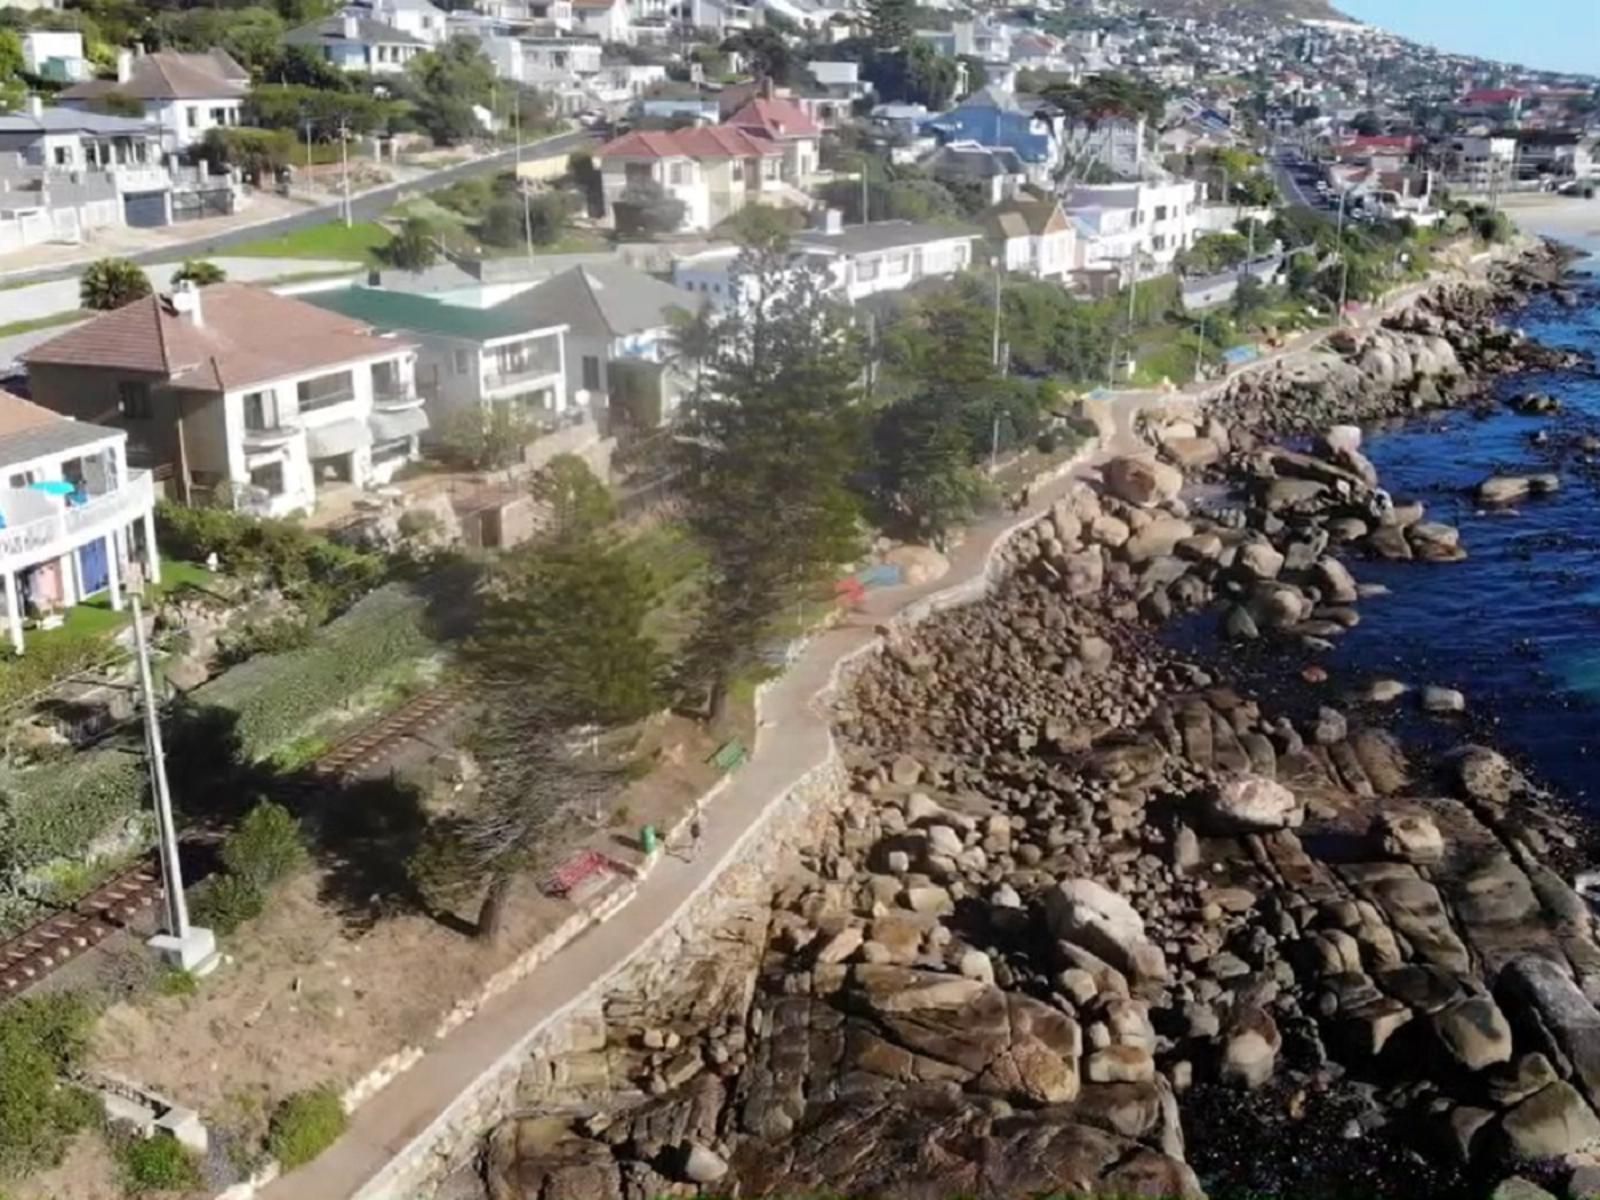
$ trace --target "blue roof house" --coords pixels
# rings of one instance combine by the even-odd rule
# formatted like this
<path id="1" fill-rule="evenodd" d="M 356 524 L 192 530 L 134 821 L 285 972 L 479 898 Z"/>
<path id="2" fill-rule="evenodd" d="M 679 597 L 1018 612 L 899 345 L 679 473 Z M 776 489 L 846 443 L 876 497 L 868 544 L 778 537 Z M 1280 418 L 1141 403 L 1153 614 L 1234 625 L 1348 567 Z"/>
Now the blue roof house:
<path id="1" fill-rule="evenodd" d="M 922 128 L 938 137 L 941 143 L 970 142 L 991 149 L 1008 149 L 1015 152 L 1034 182 L 1047 183 L 1060 160 L 1061 143 L 1053 122 L 1036 108 L 1024 108 L 1013 93 L 991 86 L 973 93 L 952 109 L 926 122 Z"/>

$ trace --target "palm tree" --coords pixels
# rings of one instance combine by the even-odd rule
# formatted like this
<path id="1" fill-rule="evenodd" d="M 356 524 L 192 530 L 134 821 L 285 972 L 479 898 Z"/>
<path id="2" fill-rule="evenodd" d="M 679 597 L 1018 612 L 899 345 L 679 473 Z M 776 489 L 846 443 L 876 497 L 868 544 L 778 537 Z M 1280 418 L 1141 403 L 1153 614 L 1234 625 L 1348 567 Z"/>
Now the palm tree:
<path id="1" fill-rule="evenodd" d="M 667 314 L 671 326 L 667 346 L 668 361 L 670 366 L 685 373 L 692 373 L 694 382 L 692 395 L 693 403 L 702 399 L 705 365 L 714 353 L 718 337 L 717 319 L 710 303 L 706 300 L 696 311 L 674 305 Z"/>
<path id="2" fill-rule="evenodd" d="M 148 278 L 139 266 L 129 259 L 112 257 L 95 261 L 84 269 L 80 282 L 80 304 L 85 309 L 96 311 L 109 311 L 151 294 L 152 289 Z"/>

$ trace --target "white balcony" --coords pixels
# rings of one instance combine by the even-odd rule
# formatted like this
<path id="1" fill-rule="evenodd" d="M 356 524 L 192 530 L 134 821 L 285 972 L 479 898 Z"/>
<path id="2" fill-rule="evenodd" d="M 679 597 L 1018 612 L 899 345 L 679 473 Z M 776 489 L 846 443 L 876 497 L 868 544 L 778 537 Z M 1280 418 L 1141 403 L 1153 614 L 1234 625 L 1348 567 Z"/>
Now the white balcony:
<path id="1" fill-rule="evenodd" d="M 12 527 L 0 530 L 0 570 L 15 571 L 67 553 L 118 528 L 126 526 L 152 508 L 154 495 L 151 473 L 146 470 L 131 471 L 125 484 L 112 492 L 91 497 L 85 504 L 63 508 L 61 512 Z"/>

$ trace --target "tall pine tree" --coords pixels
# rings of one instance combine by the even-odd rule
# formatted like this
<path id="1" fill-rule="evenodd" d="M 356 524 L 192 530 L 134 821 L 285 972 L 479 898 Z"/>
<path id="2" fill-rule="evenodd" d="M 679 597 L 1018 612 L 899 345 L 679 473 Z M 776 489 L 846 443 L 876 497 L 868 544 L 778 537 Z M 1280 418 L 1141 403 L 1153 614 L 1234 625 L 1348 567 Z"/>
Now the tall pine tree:
<path id="1" fill-rule="evenodd" d="M 688 680 L 707 691 L 713 718 L 721 714 L 731 679 L 754 662 L 782 610 L 858 549 L 858 502 L 849 485 L 860 463 L 861 423 L 856 402 L 862 364 L 859 345 L 840 305 L 826 293 L 831 280 L 824 269 L 790 252 L 785 235 L 770 230 L 762 240 L 747 246 L 734 273 L 733 294 L 744 298 L 716 320 L 701 393 L 689 407 L 678 450 L 691 527 L 710 555 L 710 580 L 698 629 L 687 650 L 685 669 Z"/>

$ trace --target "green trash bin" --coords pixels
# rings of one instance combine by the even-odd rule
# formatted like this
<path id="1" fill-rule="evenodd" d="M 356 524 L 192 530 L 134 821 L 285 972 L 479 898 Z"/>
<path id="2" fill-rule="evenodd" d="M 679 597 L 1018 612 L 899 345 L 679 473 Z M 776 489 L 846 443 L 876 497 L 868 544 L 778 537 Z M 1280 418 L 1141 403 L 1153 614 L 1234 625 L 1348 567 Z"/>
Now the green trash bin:
<path id="1" fill-rule="evenodd" d="M 658 837 L 656 829 L 653 825 L 647 825 L 642 828 L 640 838 L 642 849 L 647 854 L 654 854 L 658 848 Z"/>

